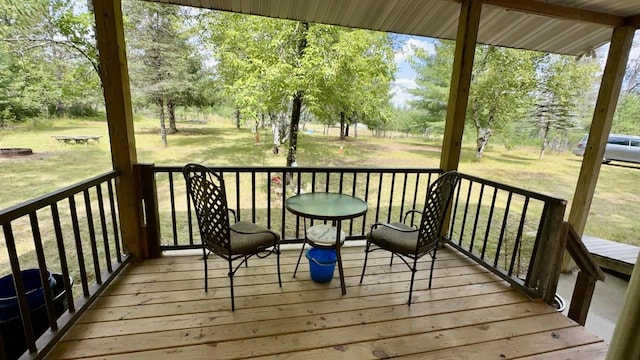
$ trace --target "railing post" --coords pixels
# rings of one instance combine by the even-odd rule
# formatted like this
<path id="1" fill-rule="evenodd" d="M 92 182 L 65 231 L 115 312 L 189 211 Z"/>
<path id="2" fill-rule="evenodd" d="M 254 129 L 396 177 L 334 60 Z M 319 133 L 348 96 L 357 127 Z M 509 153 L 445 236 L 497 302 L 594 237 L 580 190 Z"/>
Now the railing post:
<path id="1" fill-rule="evenodd" d="M 566 201 L 562 200 L 557 202 L 551 202 L 547 203 L 547 207 L 543 213 L 544 218 L 542 222 L 538 243 L 532 256 L 527 286 L 531 288 L 535 288 L 539 289 L 541 298 L 548 304 L 552 305 L 553 303 L 561 268 L 562 258 L 566 245 L 566 239 L 567 227 L 563 225 L 563 219 L 566 207 Z"/>
<path id="2" fill-rule="evenodd" d="M 567 241 L 566 248 L 568 253 L 578 266 L 580 270 L 578 274 L 574 289 L 568 314 L 569 318 L 584 326 L 586 322 L 587 315 L 595 288 L 595 284 L 598 279 L 604 281 L 605 275 L 596 263 L 574 228 L 570 223 L 565 223 L 567 230 Z"/>
<path id="3" fill-rule="evenodd" d="M 142 256 L 144 258 L 155 258 L 160 257 L 160 239 L 161 237 L 160 228 L 158 206 L 157 191 L 154 170 L 154 164 L 134 164 L 134 170 L 138 199 L 141 203 L 142 212 L 141 216 Z"/>

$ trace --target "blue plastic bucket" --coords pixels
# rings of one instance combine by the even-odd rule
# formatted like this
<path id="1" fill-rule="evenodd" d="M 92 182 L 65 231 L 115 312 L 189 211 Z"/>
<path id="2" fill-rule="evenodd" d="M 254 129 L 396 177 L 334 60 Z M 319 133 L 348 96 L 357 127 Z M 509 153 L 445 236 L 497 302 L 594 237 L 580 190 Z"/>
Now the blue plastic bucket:
<path id="1" fill-rule="evenodd" d="M 0 321 L 7 320 L 20 315 L 18 301 L 14 285 L 13 275 L 11 274 L 0 278 Z M 21 272 L 29 308 L 31 311 L 45 303 L 43 286 L 40 277 L 40 269 L 29 269 Z M 48 276 L 47 285 L 52 288 L 57 283 L 51 273 L 47 271 Z"/>
<path id="2" fill-rule="evenodd" d="M 312 280 L 318 283 L 323 283 L 332 281 L 337 257 L 335 249 L 326 249 L 312 248 L 307 250 L 306 257 L 309 259 L 310 273 Z"/>

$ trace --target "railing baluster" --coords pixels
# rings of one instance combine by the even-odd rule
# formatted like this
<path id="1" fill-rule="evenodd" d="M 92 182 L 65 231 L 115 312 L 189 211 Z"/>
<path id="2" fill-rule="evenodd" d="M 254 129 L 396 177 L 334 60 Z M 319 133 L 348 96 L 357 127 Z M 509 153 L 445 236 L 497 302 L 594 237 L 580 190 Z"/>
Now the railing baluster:
<path id="1" fill-rule="evenodd" d="M 285 233 L 286 215 L 286 208 L 285 204 L 286 198 L 286 171 L 282 171 L 282 179 L 281 183 L 282 187 L 281 202 L 281 214 L 282 218 L 281 223 L 281 233 L 283 238 L 285 237 L 286 231 Z"/>
<path id="2" fill-rule="evenodd" d="M 252 222 L 256 223 L 256 181 L 255 172 L 251 172 L 251 185 L 252 183 L 251 190 L 251 194 L 252 194 L 251 198 L 252 218 Z"/>
<path id="3" fill-rule="evenodd" d="M 475 240 L 478 222 L 479 222 L 480 212 L 482 206 L 482 202 L 485 185 L 486 184 L 481 184 L 480 192 L 479 194 L 477 207 L 472 233 L 471 239 L 469 247 L 469 251 L 473 251 L 474 240 Z"/>
<path id="4" fill-rule="evenodd" d="M 496 252 L 493 267 L 497 267 L 498 265 L 500 253 L 502 249 L 502 245 L 504 240 L 504 236 L 507 226 L 508 220 L 508 216 L 510 209 L 513 193 L 514 192 L 509 191 L 503 219 L 499 238 L 498 243 L 496 248 Z"/>
<path id="5" fill-rule="evenodd" d="M 515 263 L 517 255 L 519 256 L 520 252 L 520 245 L 525 222 L 526 218 L 529 201 L 530 198 L 527 196 L 525 200 L 518 229 L 514 245 L 508 273 L 509 276 L 512 276 Z"/>
<path id="6" fill-rule="evenodd" d="M 31 316 L 28 305 L 25 288 L 21 271 L 11 224 L 10 222 L 3 225 L 4 236 L 14 281 L 16 295 L 18 299 L 19 308 L 22 320 L 25 337 L 29 351 L 33 353 L 37 351 L 35 344 L 35 338 L 33 330 Z"/>
<path id="7" fill-rule="evenodd" d="M 356 195 L 357 174 L 358 173 L 354 172 L 353 171 L 352 190 L 351 195 L 355 197 Z M 354 219 L 350 219 L 349 235 L 352 236 L 353 232 L 353 227 Z"/>
<path id="8" fill-rule="evenodd" d="M 460 235 L 460 243 L 464 242 L 464 232 L 466 227 L 466 223 L 471 195 L 473 183 L 472 181 L 469 181 L 469 185 L 466 199 L 464 212 L 462 220 Z"/>
<path id="9" fill-rule="evenodd" d="M 449 239 L 453 239 L 453 233 L 455 226 L 455 221 L 457 217 L 458 205 L 460 197 L 461 186 L 462 180 L 460 180 L 460 182 L 457 188 L 455 196 L 455 201 L 453 202 L 452 209 L 451 223 L 449 231 Z M 460 237 L 458 243 L 459 246 L 462 246 L 462 237 Z"/>
<path id="10" fill-rule="evenodd" d="M 330 186 L 330 173 L 328 170 L 326 173 L 326 177 L 325 192 L 329 192 Z"/>
<path id="11" fill-rule="evenodd" d="M 389 206 L 388 210 L 387 223 L 391 222 L 393 207 L 393 202 L 395 186 L 395 182 L 396 174 L 392 172 L 391 186 L 390 184 Z"/>
<path id="12" fill-rule="evenodd" d="M 84 257 L 81 238 L 79 227 L 76 205 L 74 196 L 69 196 L 69 202 L 72 224 L 77 255 L 81 280 L 83 291 L 84 296 L 87 297 L 90 295 L 88 285 L 88 280 L 86 272 Z"/>
<path id="13" fill-rule="evenodd" d="M 365 191 L 364 201 L 368 204 L 369 196 L 369 192 L 370 178 L 371 172 L 367 170 L 366 174 Z M 366 215 L 364 216 L 363 217 L 363 225 L 362 229 L 361 236 L 364 236 L 366 231 L 366 223 L 367 215 Z"/>
<path id="14" fill-rule="evenodd" d="M 120 244 L 120 240 L 118 223 L 117 219 L 116 210 L 114 199 L 115 199 L 112 182 L 112 180 L 107 181 L 111 214 L 113 229 L 114 239 L 116 251 L 116 257 L 118 262 L 120 263 L 122 262 L 122 258 Z"/>
<path id="15" fill-rule="evenodd" d="M 173 172 L 169 172 L 168 174 L 169 186 L 170 198 L 171 216 L 172 220 L 171 225 L 172 223 L 173 243 L 174 245 L 178 245 L 178 241 L 177 226 L 176 220 L 175 197 L 175 192 L 174 185 Z"/>
<path id="16" fill-rule="evenodd" d="M 487 223 L 484 240 L 483 241 L 483 245 L 481 255 L 481 259 L 483 259 L 484 261 L 486 249 L 488 243 L 492 220 L 496 202 L 498 189 L 494 188 L 493 196 L 492 197 L 492 201 L 488 217 Z"/>
<path id="17" fill-rule="evenodd" d="M 106 217 L 104 207 L 104 201 L 102 193 L 102 185 L 97 185 L 96 189 L 98 201 L 100 222 L 103 239 L 103 243 L 105 255 L 107 270 L 109 273 L 113 271 L 112 266 L 108 232 L 107 228 Z"/>
<path id="18" fill-rule="evenodd" d="M 236 192 L 236 207 L 237 221 L 241 221 L 240 203 L 241 199 L 240 188 L 240 172 L 236 170 L 235 174 Z"/>
<path id="19" fill-rule="evenodd" d="M 272 189 L 271 184 L 272 186 L 271 175 L 271 171 L 267 171 L 266 176 L 267 194 L 267 228 L 271 228 L 271 195 Z M 284 237 L 284 234 L 281 235 Z"/>
<path id="20" fill-rule="evenodd" d="M 404 212 L 404 207 L 406 196 L 408 177 L 408 173 L 405 173 L 404 176 L 402 191 L 402 195 L 400 207 L 400 211 L 398 216 L 400 223 L 403 219 L 402 217 Z"/>
<path id="21" fill-rule="evenodd" d="M 57 330 L 58 326 L 53 303 L 53 297 L 51 287 L 46 285 L 46 280 L 49 276 L 48 269 L 44 252 L 38 219 L 36 212 L 31 212 L 29 216 L 32 232 L 34 243 L 34 247 L 40 272 L 40 276 L 42 280 L 44 296 L 50 328 L 53 330 Z"/>
<path id="22" fill-rule="evenodd" d="M 379 176 L 378 193 L 376 207 L 375 221 L 373 222 L 379 222 L 379 217 L 381 200 L 383 179 L 383 173 L 381 172 L 380 171 Z"/>
<path id="23" fill-rule="evenodd" d="M 95 274 L 96 284 L 102 284 L 99 260 L 94 226 L 93 219 L 91 202 L 88 190 L 84 190 L 83 193 L 85 205 L 85 212 L 86 212 L 88 228 L 89 232 L 90 244 L 92 255 Z"/>
<path id="24" fill-rule="evenodd" d="M 193 230 L 193 220 L 191 206 L 191 200 L 188 192 L 185 192 L 186 202 L 186 207 L 188 228 L 189 244 L 190 245 L 194 245 Z M 186 188 L 186 184 L 185 182 L 185 186 Z"/>
<path id="25" fill-rule="evenodd" d="M 54 229 L 60 262 L 61 269 L 63 277 L 63 281 L 66 293 L 67 304 L 70 312 L 75 312 L 75 306 L 71 288 L 72 284 L 71 283 L 67 259 L 60 219 L 57 203 L 51 204 L 52 221 Z"/>

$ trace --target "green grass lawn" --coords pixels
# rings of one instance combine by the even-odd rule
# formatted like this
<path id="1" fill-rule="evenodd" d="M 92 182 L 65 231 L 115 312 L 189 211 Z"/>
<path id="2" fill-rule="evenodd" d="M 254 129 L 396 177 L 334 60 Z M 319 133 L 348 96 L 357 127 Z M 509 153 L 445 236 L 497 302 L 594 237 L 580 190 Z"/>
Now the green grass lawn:
<path id="1" fill-rule="evenodd" d="M 111 169 L 111 161 L 106 121 L 56 120 L 52 125 L 35 129 L 17 128 L 0 130 L 0 148 L 27 147 L 34 149 L 34 156 L 0 159 L 0 209 L 8 207 L 102 173 Z M 212 165 L 241 165 L 245 166 L 286 165 L 286 146 L 280 146 L 280 154 L 274 155 L 271 150 L 270 130 L 260 129 L 261 145 L 255 146 L 255 135 L 245 128 L 237 130 L 231 121 L 212 116 L 206 123 L 178 123 L 179 133 L 169 136 L 167 148 L 161 144 L 157 120 L 141 119 L 135 122 L 138 162 L 166 165 L 183 165 L 189 162 L 196 162 Z M 338 129 L 330 129 L 329 135 L 322 135 L 321 125 L 307 124 L 306 129 L 314 132 L 300 131 L 299 139 L 298 162 L 300 166 L 417 167 L 438 168 L 440 155 L 440 143 L 400 136 L 392 138 L 375 138 L 370 136 L 370 132 L 360 129 L 357 138 L 351 137 L 344 141 L 338 140 Z M 495 144 L 488 148 L 482 160 L 475 160 L 473 143 L 463 147 L 460 164 L 461 172 L 565 199 L 569 202 L 568 215 L 582 159 L 569 152 L 547 153 L 543 160 L 538 160 L 538 149 L 527 147 L 511 149 Z M 613 163 L 602 167 L 585 234 L 640 246 L 640 241 L 635 234 L 640 233 L 640 223 L 634 221 L 640 207 L 637 201 L 636 185 L 640 167 L 621 163 Z M 59 143 L 52 135 L 102 135 L 102 141 L 97 144 L 80 145 Z"/>

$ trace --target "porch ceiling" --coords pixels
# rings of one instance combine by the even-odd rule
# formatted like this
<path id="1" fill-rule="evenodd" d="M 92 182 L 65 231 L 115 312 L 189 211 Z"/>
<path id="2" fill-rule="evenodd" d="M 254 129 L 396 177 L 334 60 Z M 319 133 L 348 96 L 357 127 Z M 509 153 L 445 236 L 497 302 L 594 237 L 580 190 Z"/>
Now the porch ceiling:
<path id="1" fill-rule="evenodd" d="M 640 0 L 555 0 L 533 1 L 485 0 L 478 37 L 479 43 L 565 54 L 576 55 L 603 45 L 610 40 L 613 27 L 628 24 L 638 27 L 640 23 Z M 445 39 L 455 39 L 460 5 L 458 1 L 448 0 L 288 0 L 154 0 L 160 2 L 188 6 L 302 21 Z"/>

